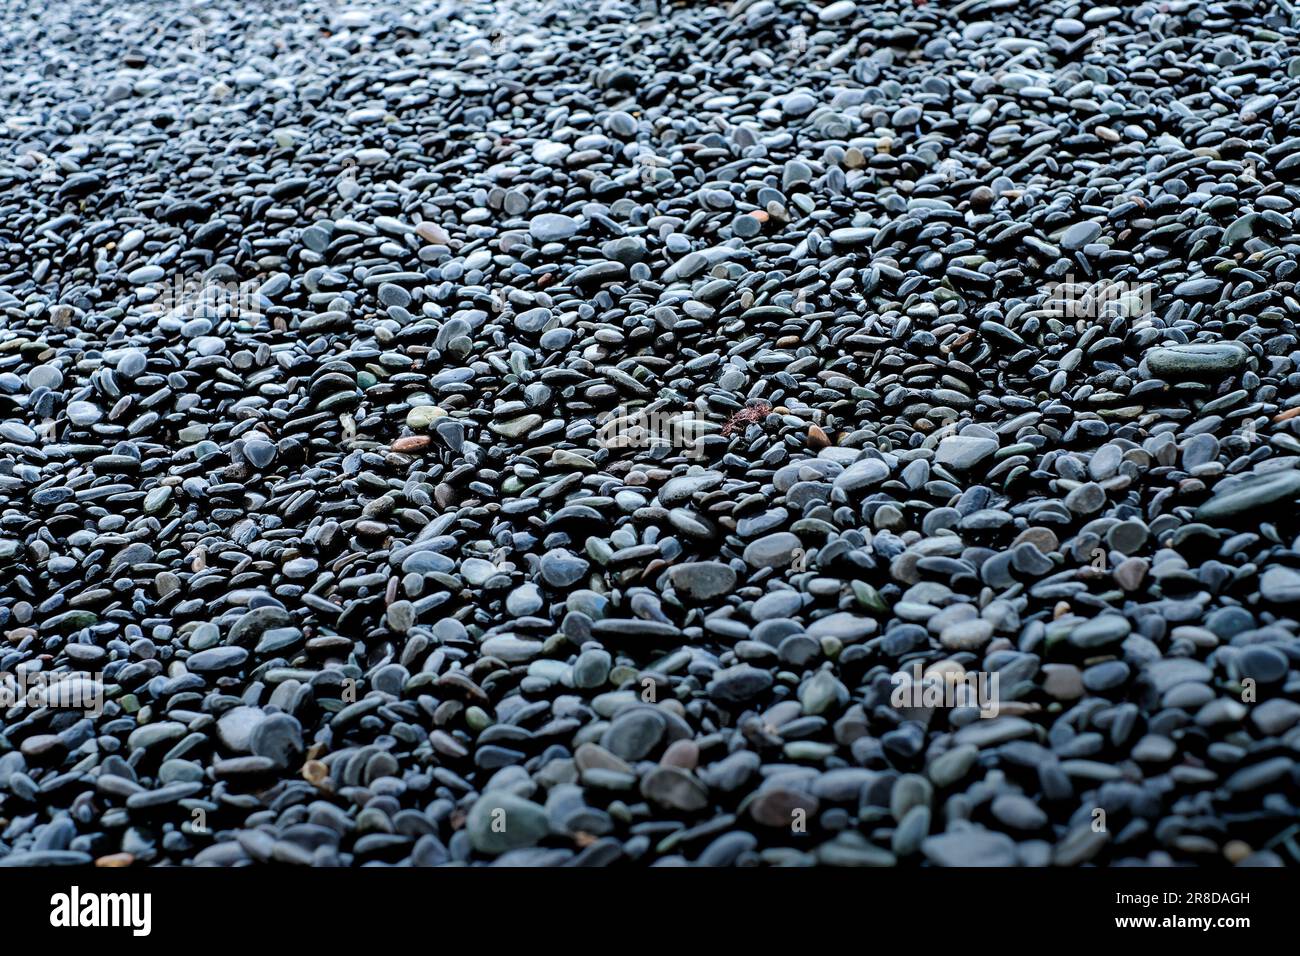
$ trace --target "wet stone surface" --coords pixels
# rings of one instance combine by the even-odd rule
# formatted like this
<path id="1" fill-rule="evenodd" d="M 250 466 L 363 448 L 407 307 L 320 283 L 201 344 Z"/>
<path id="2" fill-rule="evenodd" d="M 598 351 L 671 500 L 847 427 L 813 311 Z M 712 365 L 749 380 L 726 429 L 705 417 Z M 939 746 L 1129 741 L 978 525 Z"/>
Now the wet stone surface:
<path id="1" fill-rule="evenodd" d="M 1014 865 L 1292 863 L 1300 777 L 1300 294 L 1300 34 L 1283 4 L 837 1 L 397 3 L 49 5 L 17 0 L 3 18 L 5 144 L 0 151 L 0 658 L 0 859 L 7 863 L 390 865 Z"/>

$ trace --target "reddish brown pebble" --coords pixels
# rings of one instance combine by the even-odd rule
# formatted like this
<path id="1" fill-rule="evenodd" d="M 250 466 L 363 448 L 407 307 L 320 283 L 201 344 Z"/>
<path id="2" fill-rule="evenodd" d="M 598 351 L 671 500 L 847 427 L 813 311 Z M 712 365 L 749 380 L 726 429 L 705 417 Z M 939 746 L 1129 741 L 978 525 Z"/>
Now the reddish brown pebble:
<path id="1" fill-rule="evenodd" d="M 670 744 L 664 753 L 660 761 L 661 765 L 679 767 L 686 770 L 692 770 L 698 765 L 699 757 L 699 747 L 693 740 L 679 739 Z"/>
<path id="2" fill-rule="evenodd" d="M 408 436 L 395 440 L 390 447 L 392 451 L 402 453 L 409 453 L 423 448 L 429 445 L 431 441 L 430 437 L 426 435 L 419 435 L 415 436 Z"/>

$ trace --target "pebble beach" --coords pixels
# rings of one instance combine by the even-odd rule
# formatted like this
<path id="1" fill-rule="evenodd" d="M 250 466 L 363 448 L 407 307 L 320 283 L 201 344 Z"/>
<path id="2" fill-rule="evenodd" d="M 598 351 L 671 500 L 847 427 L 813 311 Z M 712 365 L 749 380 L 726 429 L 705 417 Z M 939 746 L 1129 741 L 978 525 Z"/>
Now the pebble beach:
<path id="1" fill-rule="evenodd" d="M 1110 6 L 1048 0 L 338 2 L 9 0 L 0 19 L 0 866 L 1208 866 L 1300 864 L 1300 16 L 1290 2 L 1149 2 Z"/>

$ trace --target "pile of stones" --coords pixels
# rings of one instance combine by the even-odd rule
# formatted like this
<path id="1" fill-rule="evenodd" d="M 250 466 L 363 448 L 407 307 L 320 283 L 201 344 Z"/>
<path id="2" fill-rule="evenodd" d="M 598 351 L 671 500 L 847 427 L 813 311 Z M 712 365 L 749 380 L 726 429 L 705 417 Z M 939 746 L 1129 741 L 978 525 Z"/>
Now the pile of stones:
<path id="1" fill-rule="evenodd" d="M 740 0 L 726 4 L 608 0 L 104 3 L 12 0 L 0 25 L 0 738 L 0 864 L 199 865 L 1011 865 L 1297 863 L 1300 827 L 1300 20 L 1288 0 L 1097 5 L 1066 0 Z"/>

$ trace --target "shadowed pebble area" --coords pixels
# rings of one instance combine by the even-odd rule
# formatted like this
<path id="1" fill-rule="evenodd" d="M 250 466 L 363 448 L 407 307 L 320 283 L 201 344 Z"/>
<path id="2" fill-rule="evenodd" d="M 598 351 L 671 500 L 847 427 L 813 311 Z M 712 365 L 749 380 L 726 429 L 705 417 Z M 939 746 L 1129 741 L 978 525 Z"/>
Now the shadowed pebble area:
<path id="1" fill-rule="evenodd" d="M 1109 6 L 1056 0 L 737 0 L 733 4 L 564 0 L 123 4 L 12 0 L 0 21 L 0 865 L 603 866 L 1294 865 L 1300 812 L 1300 26 L 1287 3 L 1169 0 Z"/>

